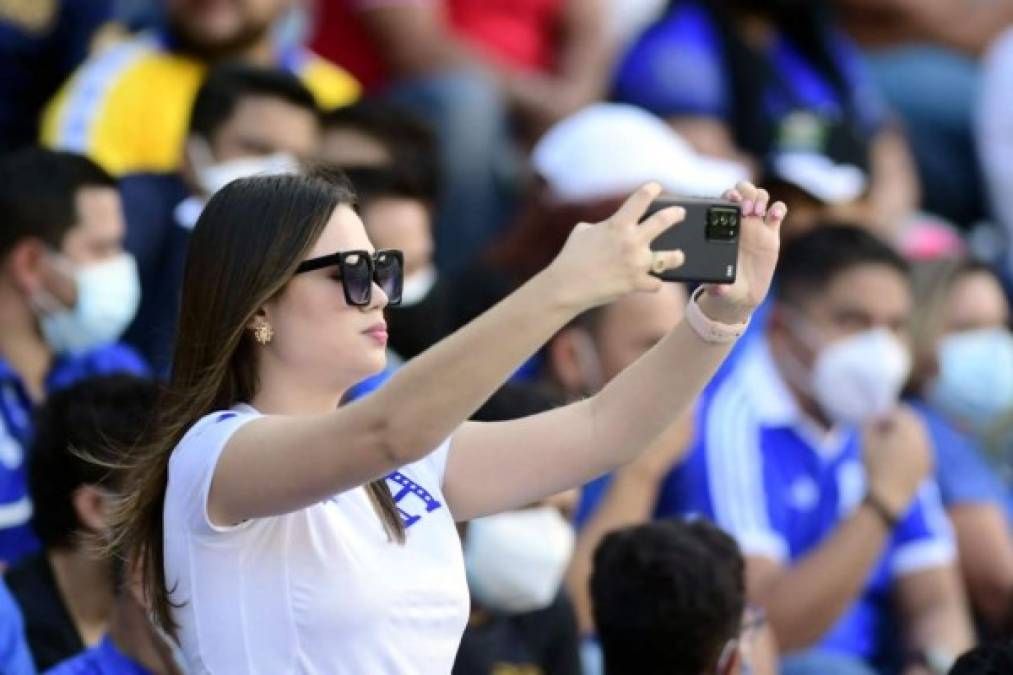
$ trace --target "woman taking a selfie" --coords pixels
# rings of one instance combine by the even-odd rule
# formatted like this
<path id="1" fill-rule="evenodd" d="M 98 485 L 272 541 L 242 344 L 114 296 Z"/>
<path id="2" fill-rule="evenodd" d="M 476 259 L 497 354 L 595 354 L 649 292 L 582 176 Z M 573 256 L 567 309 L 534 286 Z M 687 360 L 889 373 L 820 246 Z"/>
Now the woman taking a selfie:
<path id="1" fill-rule="evenodd" d="M 346 186 L 324 176 L 283 176 L 237 180 L 211 198 L 196 227 L 189 249 L 172 377 L 159 417 L 116 516 L 119 551 L 141 567 L 150 608 L 161 625 L 176 633 L 193 673 L 449 673 L 470 608 L 456 521 L 520 507 L 595 477 L 634 457 L 675 420 L 711 377 L 770 285 L 785 206 L 767 207 L 767 193 L 745 183 L 726 194 L 744 207 L 737 283 L 709 290 L 690 303 L 688 320 L 596 396 L 566 407 L 515 421 L 482 424 L 465 421 L 516 368 L 576 314 L 629 293 L 658 290 L 656 273 L 681 264 L 681 252 L 651 253 L 648 243 L 683 216 L 681 209 L 664 210 L 637 225 L 659 187 L 644 186 L 604 223 L 578 225 L 555 262 L 495 307 L 404 366 L 385 386 L 365 399 L 339 408 L 345 390 L 384 367 L 386 335 L 382 309 L 400 294 L 399 254 L 373 251 Z"/>

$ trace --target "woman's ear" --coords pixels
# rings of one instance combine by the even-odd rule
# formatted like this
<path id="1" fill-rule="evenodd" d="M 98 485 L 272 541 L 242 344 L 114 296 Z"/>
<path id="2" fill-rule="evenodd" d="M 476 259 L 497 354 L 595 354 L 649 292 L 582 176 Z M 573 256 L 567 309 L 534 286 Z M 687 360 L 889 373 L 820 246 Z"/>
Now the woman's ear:
<path id="1" fill-rule="evenodd" d="M 573 336 L 574 329 L 568 328 L 559 332 L 549 343 L 547 352 L 549 369 L 554 379 L 559 383 L 568 397 L 578 397 L 583 390 L 584 386 L 579 357 Z"/>

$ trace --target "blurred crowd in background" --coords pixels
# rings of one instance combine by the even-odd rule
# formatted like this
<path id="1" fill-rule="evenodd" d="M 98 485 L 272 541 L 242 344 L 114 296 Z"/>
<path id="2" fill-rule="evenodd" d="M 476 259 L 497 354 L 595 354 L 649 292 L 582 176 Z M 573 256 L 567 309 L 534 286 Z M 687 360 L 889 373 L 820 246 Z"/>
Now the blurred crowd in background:
<path id="1" fill-rule="evenodd" d="M 357 207 L 375 247 L 404 250 L 404 303 L 389 310 L 389 370 L 349 395 L 366 396 L 392 371 L 497 302 L 553 259 L 575 223 L 601 221 L 635 188 L 652 179 L 676 195 L 715 197 L 742 179 L 761 185 L 789 205 L 775 289 L 693 411 L 636 462 L 573 493 L 460 526 L 473 607 L 454 675 L 730 674 L 849 675 L 1013 672 L 1013 335 L 1013 1 L 989 0 L 0 0 L 0 566 L 0 673 L 185 673 L 171 639 L 149 623 L 131 565 L 105 555 L 106 516 L 130 442 L 142 435 L 171 361 L 187 242 L 208 198 L 233 179 L 323 163 L 343 168 L 357 189 Z M 513 419 L 593 394 L 679 323 L 690 288 L 670 283 L 659 293 L 632 297 L 576 318 L 479 411 L 479 420 Z"/>

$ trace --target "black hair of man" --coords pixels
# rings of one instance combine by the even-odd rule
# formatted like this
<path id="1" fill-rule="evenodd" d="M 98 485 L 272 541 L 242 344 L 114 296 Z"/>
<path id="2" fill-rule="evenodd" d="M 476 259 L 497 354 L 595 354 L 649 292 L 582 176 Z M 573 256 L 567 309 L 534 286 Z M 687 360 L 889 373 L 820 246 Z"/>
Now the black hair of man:
<path id="1" fill-rule="evenodd" d="M 389 166 L 363 166 L 345 167 L 344 172 L 354 187 L 360 208 L 366 208 L 372 201 L 385 198 L 408 199 L 424 202 L 431 207 L 436 198 L 431 185 L 416 173 L 396 164 Z"/>
<path id="2" fill-rule="evenodd" d="M 440 172 L 437 162 L 437 145 L 435 132 L 428 123 L 410 110 L 398 104 L 378 99 L 362 99 L 356 103 L 324 112 L 321 117 L 324 130 L 351 129 L 370 137 L 385 147 L 395 164 L 417 176 L 416 180 L 431 194 L 439 192 Z"/>
<path id="3" fill-rule="evenodd" d="M 124 465 L 129 459 L 129 452 L 146 432 L 156 403 L 157 387 L 152 381 L 129 375 L 110 375 L 88 378 L 51 395 L 36 414 L 36 435 L 31 448 L 29 472 L 29 490 L 34 510 L 33 525 L 45 548 L 76 546 L 75 537 L 81 528 L 73 502 L 74 492 L 83 485 L 93 485 L 116 491 L 121 473 L 115 467 Z"/>
<path id="4" fill-rule="evenodd" d="M 788 242 L 781 251 L 774 279 L 774 293 L 778 300 L 795 304 L 823 291 L 840 275 L 858 266 L 869 265 L 881 265 L 894 269 L 907 280 L 909 276 L 909 265 L 895 249 L 863 228 L 851 225 L 837 224 L 818 225 L 810 231 Z"/>
<path id="5" fill-rule="evenodd" d="M 80 222 L 76 199 L 80 190 L 93 187 L 116 189 L 116 180 L 91 160 L 78 154 L 31 147 L 0 157 L 0 257 L 4 256 L 19 242 L 28 238 L 37 238 L 56 249 L 60 248 L 67 232 Z"/>
<path id="6" fill-rule="evenodd" d="M 1007 675 L 1013 672 L 1013 642 L 1008 641 L 979 645 L 961 656 L 951 668 L 948 675 Z"/>
<path id="7" fill-rule="evenodd" d="M 607 675 L 699 675 L 713 671 L 726 643 L 738 636 L 745 606 L 744 563 L 736 543 L 708 521 L 668 519 L 621 529 L 606 536 L 596 550 L 590 583 L 595 622 L 602 647 Z"/>
<path id="8" fill-rule="evenodd" d="M 295 75 L 281 69 L 261 67 L 242 63 L 226 62 L 211 69 L 198 91 L 190 114 L 189 131 L 210 141 L 232 116 L 241 101 L 250 98 L 264 98 L 277 99 L 317 115 L 319 111 L 313 95 Z"/>

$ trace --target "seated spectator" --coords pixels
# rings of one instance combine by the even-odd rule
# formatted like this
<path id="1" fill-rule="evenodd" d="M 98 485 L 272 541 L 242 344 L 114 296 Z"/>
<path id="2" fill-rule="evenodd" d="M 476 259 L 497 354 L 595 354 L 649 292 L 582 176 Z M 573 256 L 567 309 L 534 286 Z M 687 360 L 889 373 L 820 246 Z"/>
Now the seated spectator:
<path id="1" fill-rule="evenodd" d="M 117 467 L 127 460 L 126 453 L 144 433 L 156 402 L 155 385 L 139 378 L 119 375 L 84 380 L 52 396 L 39 413 L 37 435 L 33 444 L 30 471 L 30 489 L 35 508 L 34 528 L 43 544 L 43 551 L 25 558 L 7 572 L 7 581 L 25 617 L 28 640 L 36 666 L 41 672 L 99 642 L 107 631 L 116 599 L 113 560 L 101 549 L 108 535 L 105 515 L 112 506 L 111 497 L 119 488 Z"/>
<path id="2" fill-rule="evenodd" d="M 1009 329 L 1009 310 L 1001 288 L 988 267 L 962 258 L 920 262 L 914 269 L 915 308 L 913 330 L 916 360 L 910 388 L 930 425 L 936 429 L 934 446 L 941 495 L 956 532 L 960 564 L 973 608 L 990 632 L 1003 635 L 1013 628 L 1013 547 L 1008 509 L 1013 506 L 1009 481 L 1003 483 L 975 440 L 985 441 L 1013 411 L 1013 341 Z M 1008 459 L 996 452 L 997 467 L 1009 473 Z M 950 427 L 952 421 L 974 436 L 968 437 Z"/>
<path id="3" fill-rule="evenodd" d="M 121 184 L 128 225 L 127 247 L 137 255 L 142 271 L 142 304 L 127 339 L 146 355 L 160 374 L 168 371 L 178 311 L 180 287 L 189 237 L 208 197 L 233 179 L 261 173 L 276 173 L 297 170 L 299 160 L 309 160 L 315 155 L 319 132 L 314 101 L 309 91 L 291 73 L 243 64 L 228 64 L 212 69 L 195 98 L 185 145 L 186 157 L 181 170 L 170 174 L 140 174 L 126 177 Z"/>
<path id="4" fill-rule="evenodd" d="M 746 602 L 744 564 L 734 540 L 702 519 L 688 522 L 672 519 L 621 529 L 606 536 L 594 553 L 594 570 L 590 583 L 595 619 L 604 653 L 605 675 L 728 675 L 740 673 L 739 660 L 750 638 L 742 628 Z"/>
<path id="5" fill-rule="evenodd" d="M 579 675 L 578 635 L 571 603 L 562 587 L 563 573 L 572 553 L 574 537 L 570 519 L 577 498 L 574 490 L 544 500 L 534 507 L 478 519 L 459 526 L 462 535 L 467 575 L 472 601 L 471 614 L 453 667 L 453 675 L 497 675 L 503 672 L 537 672 L 546 675 Z M 507 383 L 471 418 L 483 422 L 497 422 L 537 414 L 556 407 L 563 402 L 549 393 L 529 385 Z"/>
<path id="6" fill-rule="evenodd" d="M 928 478 L 931 465 L 931 434 L 920 415 L 897 402 L 909 370 L 908 331 L 912 302 L 907 265 L 892 249 L 859 228 L 826 226 L 794 240 L 782 250 L 774 302 L 764 339 L 752 343 L 731 370 L 713 383 L 700 402 L 694 420 L 695 435 L 685 461 L 663 480 L 655 514 L 700 513 L 736 537 L 746 558 L 749 600 L 765 607 L 784 657 L 782 669 L 785 675 L 890 672 L 904 663 L 950 663 L 971 645 L 972 635 L 956 564 L 955 547 L 935 482 Z"/>
<path id="7" fill-rule="evenodd" d="M 198 90 L 209 66 L 227 60 L 245 60 L 265 67 L 277 66 L 298 76 L 313 93 L 320 108 L 329 108 L 349 103 L 358 95 L 358 85 L 348 74 L 307 51 L 297 48 L 283 49 L 277 42 L 276 24 L 290 4 L 285 0 L 264 0 L 260 2 L 193 2 L 189 0 L 170 0 L 166 3 L 168 29 L 145 33 L 103 51 L 82 65 L 51 102 L 41 123 L 44 144 L 88 155 L 113 174 L 173 172 L 181 169 L 187 123 Z"/>
<path id="8" fill-rule="evenodd" d="M 344 169 L 367 167 L 398 167 L 418 174 L 416 178 L 423 188 L 435 194 L 439 192 L 440 172 L 436 157 L 436 141 L 429 125 L 406 108 L 382 99 L 363 99 L 351 105 L 324 112 L 321 116 L 322 130 L 318 158 L 325 163 Z"/>
<path id="9" fill-rule="evenodd" d="M 115 0 L 92 0 L 85 2 L 70 0 L 51 0 L 46 2 L 5 3 L 0 13 L 0 152 L 9 152 L 22 147 L 35 144 L 38 138 L 38 119 L 44 105 L 76 67 L 87 57 L 104 33 L 109 32 L 114 12 Z"/>
<path id="10" fill-rule="evenodd" d="M 838 123 L 869 147 L 870 163 L 869 198 L 877 217 L 871 224 L 888 233 L 900 224 L 917 204 L 917 183 L 904 138 L 889 126 L 882 106 L 854 46 L 828 19 L 827 1 L 758 3 L 753 0 L 676 0 L 656 23 L 649 27 L 621 61 L 613 86 L 617 99 L 639 105 L 664 118 L 702 153 L 749 160 L 757 169 L 765 163 L 781 127 L 790 116 L 801 111 Z"/>
<path id="11" fill-rule="evenodd" d="M 455 272 L 492 241 L 510 217 L 520 177 L 513 131 L 531 144 L 546 128 L 604 94 L 612 53 L 605 27 L 606 17 L 601 0 L 532 0 L 504 3 L 469 0 L 376 3 L 355 0 L 320 3 L 315 48 L 357 76 L 367 90 L 406 105 L 432 123 L 438 139 L 441 170 L 445 180 L 437 215 L 436 229 L 441 270 Z"/>
<path id="12" fill-rule="evenodd" d="M 961 656 L 949 671 L 947 675 L 1005 675 L 1013 671 L 1013 644 L 1008 642 L 992 643 L 979 646 Z"/>
<path id="13" fill-rule="evenodd" d="M 1013 27 L 997 37 L 985 56 L 979 90 L 971 100 L 977 101 L 974 132 L 978 159 L 980 163 L 989 204 L 988 214 L 993 218 L 999 231 L 991 247 L 982 247 L 975 253 L 986 256 L 1001 268 L 1007 284 L 1013 284 L 1013 207 L 1009 204 L 1008 197 L 1013 181 L 1013 106 L 1009 93 L 1013 84 Z M 1013 3 L 995 3 L 1013 14 Z M 952 167 L 946 174 L 953 176 Z"/>
<path id="14" fill-rule="evenodd" d="M 451 303 L 451 290 L 445 276 L 439 274 L 434 261 L 434 246 L 432 228 L 432 212 L 434 195 L 413 174 L 411 167 L 349 169 L 346 173 L 357 193 L 358 210 L 370 240 L 377 249 L 400 249 L 404 256 L 404 282 L 401 304 L 385 311 L 390 336 L 388 346 L 403 360 L 411 359 L 451 333 L 454 327 Z"/>
<path id="15" fill-rule="evenodd" d="M 32 433 L 32 412 L 50 394 L 84 376 L 121 371 L 143 373 L 147 367 L 135 352 L 115 342 L 134 316 L 139 299 L 138 273 L 133 258 L 122 250 L 124 227 L 120 201 L 113 179 L 89 160 L 76 155 L 29 148 L 0 158 L 0 321 L 0 420 L 0 514 L 0 562 L 9 564 L 38 548 L 38 542 L 29 525 L 32 509 L 26 483 L 25 460 Z"/>
<path id="16" fill-rule="evenodd" d="M 24 622 L 19 609 L 2 578 L 0 576 L 0 671 L 6 675 L 35 675 L 35 669 L 24 633 Z"/>
<path id="17" fill-rule="evenodd" d="M 923 186 L 924 208 L 968 228 L 987 214 L 980 167 L 976 158 L 974 133 L 975 109 L 984 84 L 979 59 L 1013 20 L 1013 4 L 1006 0 L 983 2 L 971 0 L 835 0 L 845 27 L 864 49 L 865 62 L 878 89 L 904 122 Z M 1008 88 L 987 96 L 998 103 Z M 979 151 L 995 157 L 995 150 L 979 144 Z M 1005 124 L 998 116 L 994 122 Z"/>

